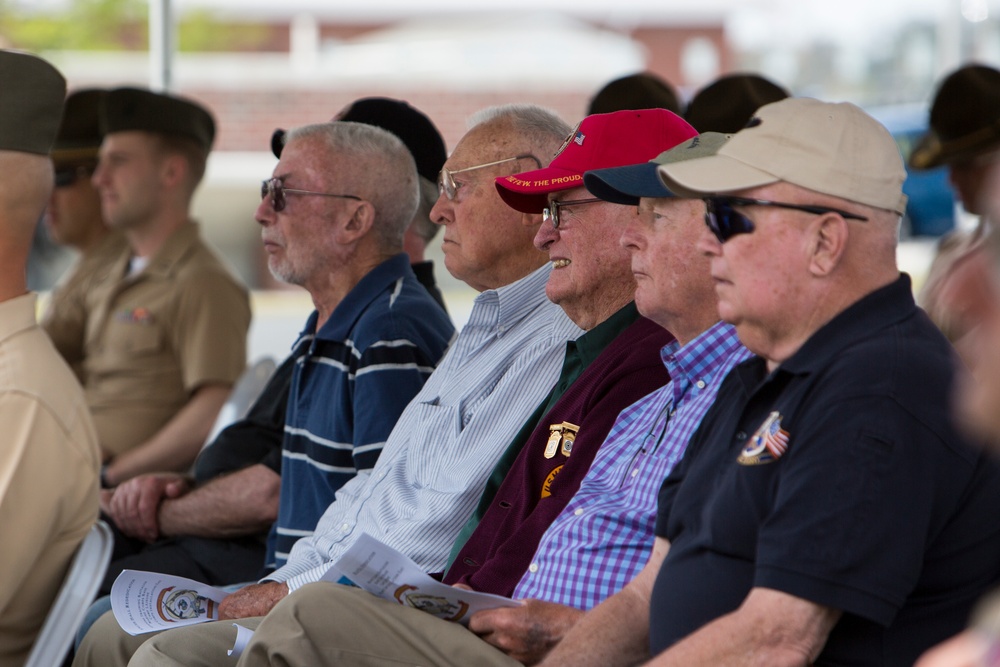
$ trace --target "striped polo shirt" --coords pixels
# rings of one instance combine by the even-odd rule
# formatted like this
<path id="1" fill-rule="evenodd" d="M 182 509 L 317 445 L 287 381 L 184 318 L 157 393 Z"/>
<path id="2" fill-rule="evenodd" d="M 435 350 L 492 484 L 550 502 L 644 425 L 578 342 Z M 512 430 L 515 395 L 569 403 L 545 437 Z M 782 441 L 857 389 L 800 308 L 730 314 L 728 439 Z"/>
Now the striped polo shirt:
<path id="1" fill-rule="evenodd" d="M 455 332 L 448 317 L 415 278 L 405 254 L 398 254 L 371 270 L 343 299 L 320 330 L 316 332 L 317 312 L 310 316 L 293 354 L 297 357 L 287 405 L 282 453 L 281 486 L 278 518 L 269 537 L 268 564 L 283 565 L 295 540 L 310 534 L 342 484 L 373 467 L 396 420 L 429 377 Z"/>

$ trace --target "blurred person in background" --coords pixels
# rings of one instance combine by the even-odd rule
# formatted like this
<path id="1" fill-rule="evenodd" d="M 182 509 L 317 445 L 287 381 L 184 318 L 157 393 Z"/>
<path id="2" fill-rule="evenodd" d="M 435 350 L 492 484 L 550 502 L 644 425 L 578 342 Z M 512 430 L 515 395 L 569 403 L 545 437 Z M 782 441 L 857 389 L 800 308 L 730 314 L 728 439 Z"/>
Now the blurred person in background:
<path id="1" fill-rule="evenodd" d="M 764 77 L 753 73 L 736 73 L 722 76 L 699 90 L 688 104 L 683 116 L 699 133 L 714 132 L 733 134 L 742 129 L 761 106 L 789 97 L 789 93 L 784 88 Z"/>
<path id="2" fill-rule="evenodd" d="M 941 296 L 942 283 L 953 269 L 956 261 L 975 247 L 986 233 L 987 195 L 986 184 L 991 168 L 1000 162 L 1000 70 L 980 64 L 967 64 L 950 73 L 939 85 L 930 108 L 930 130 L 914 149 L 909 158 L 910 166 L 916 169 L 929 169 L 943 165 L 947 166 L 952 187 L 966 211 L 979 217 L 976 227 L 971 231 L 959 229 L 951 232 L 939 241 L 938 249 L 918 298 L 918 302 L 952 341 L 958 341 L 965 333 L 963 326 L 951 317 L 955 312 Z"/>
<path id="3" fill-rule="evenodd" d="M 64 359 L 69 363 L 80 380 L 84 380 L 82 366 L 85 355 L 85 331 L 65 323 L 86 320 L 88 307 L 87 298 L 96 285 L 106 280 L 114 260 L 124 251 L 127 242 L 121 231 L 109 228 L 102 217 L 100 195 L 90 180 L 97 166 L 99 148 L 103 139 L 99 118 L 100 106 L 107 91 L 95 89 L 75 91 L 67 97 L 62 121 L 51 155 L 55 172 L 55 184 L 44 218 L 45 226 L 52 241 L 77 251 L 77 261 L 62 277 L 51 293 L 41 323 Z"/>
<path id="4" fill-rule="evenodd" d="M 104 94 L 99 110 L 104 136 L 92 180 L 99 193 L 104 221 L 124 234 L 128 246 L 109 262 L 104 280 L 94 282 L 86 297 L 86 309 L 50 318 L 49 329 L 56 340 L 83 340 L 82 379 L 105 459 L 101 484 L 111 487 L 142 472 L 188 470 L 206 440 L 219 411 L 246 365 L 246 338 L 251 315 L 247 290 L 218 256 L 201 240 L 198 226 L 190 218 L 191 199 L 202 178 L 215 132 L 214 119 L 204 107 L 187 99 L 136 88 L 118 88 Z"/>
<path id="5" fill-rule="evenodd" d="M 663 109 L 681 115 L 681 106 L 677 94 L 671 85 L 659 76 L 649 72 L 641 72 L 618 78 L 607 83 L 596 92 L 588 104 L 587 115 L 607 113 L 622 110 Z"/>

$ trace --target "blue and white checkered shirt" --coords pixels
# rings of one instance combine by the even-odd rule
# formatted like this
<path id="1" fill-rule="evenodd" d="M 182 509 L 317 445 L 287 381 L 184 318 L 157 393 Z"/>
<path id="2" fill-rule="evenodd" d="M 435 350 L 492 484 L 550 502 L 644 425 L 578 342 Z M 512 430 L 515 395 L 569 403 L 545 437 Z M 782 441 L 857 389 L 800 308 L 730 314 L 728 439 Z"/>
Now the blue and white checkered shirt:
<path id="1" fill-rule="evenodd" d="M 675 342 L 661 349 L 661 357 L 673 381 L 622 411 L 575 495 L 543 536 L 531 564 L 514 592 L 515 599 L 533 598 L 589 610 L 618 591 L 640 571 L 648 559 L 653 544 L 658 492 L 662 483 L 683 454 L 688 442 L 715 398 L 718 387 L 731 368 L 752 355 L 738 340 L 733 326 L 719 322 L 683 347 Z"/>

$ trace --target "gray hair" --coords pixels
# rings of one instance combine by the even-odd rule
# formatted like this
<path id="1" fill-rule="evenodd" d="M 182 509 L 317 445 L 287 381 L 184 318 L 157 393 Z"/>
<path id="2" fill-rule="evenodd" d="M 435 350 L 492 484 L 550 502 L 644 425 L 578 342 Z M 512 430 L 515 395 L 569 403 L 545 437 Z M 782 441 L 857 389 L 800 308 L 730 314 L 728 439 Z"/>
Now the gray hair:
<path id="1" fill-rule="evenodd" d="M 522 135 L 539 154 L 535 155 L 544 166 L 548 164 L 556 152 L 572 131 L 571 127 L 554 112 L 538 105 L 529 103 L 514 103 L 485 108 L 472 115 L 467 122 L 470 130 L 483 124 L 504 123 L 510 124 L 516 133 Z"/>
<path id="2" fill-rule="evenodd" d="M 414 232 L 425 244 L 429 244 L 439 232 L 441 226 L 433 222 L 430 217 L 430 211 L 438 199 L 439 193 L 437 184 L 422 177 L 418 177 L 419 193 L 419 203 L 411 223 L 410 227 Z"/>
<path id="3" fill-rule="evenodd" d="M 419 201 L 418 177 L 413 156 L 400 139 L 391 133 L 375 126 L 355 122 L 337 121 L 304 126 L 288 131 L 286 144 L 299 139 L 322 140 L 330 154 L 350 168 L 337 175 L 338 182 L 329 184 L 338 191 L 355 195 L 371 203 L 375 211 L 373 230 L 385 250 L 401 250 L 403 236 L 413 217 Z"/>

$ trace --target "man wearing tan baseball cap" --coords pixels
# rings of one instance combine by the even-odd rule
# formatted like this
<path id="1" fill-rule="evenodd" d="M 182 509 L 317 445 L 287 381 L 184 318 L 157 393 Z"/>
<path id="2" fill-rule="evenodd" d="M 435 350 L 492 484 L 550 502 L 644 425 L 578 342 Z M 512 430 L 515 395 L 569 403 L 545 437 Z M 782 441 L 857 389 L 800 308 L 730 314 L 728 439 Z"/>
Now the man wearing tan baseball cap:
<path id="1" fill-rule="evenodd" d="M 23 665 L 63 580 L 73 554 L 97 518 L 99 459 L 97 440 L 79 384 L 35 320 L 36 295 L 26 289 L 25 268 L 34 230 L 53 186 L 53 170 L 49 155 L 62 115 L 65 85 L 62 75 L 45 60 L 23 53 L 0 50 L 0 89 L 5 93 L 0 109 L 0 167 L 5 175 L 0 184 L 0 430 L 4 435 L 0 456 L 0 667 Z"/>
<path id="2" fill-rule="evenodd" d="M 654 656 L 649 665 L 911 665 L 924 649 L 959 630 L 977 596 L 1000 572 L 1000 466 L 961 437 L 951 422 L 948 390 L 955 373 L 950 345 L 914 304 L 909 278 L 895 268 L 895 249 L 905 171 L 890 133 L 854 105 L 789 98 L 760 108 L 748 125 L 712 154 L 658 167 L 665 185 L 678 195 L 705 198 L 707 228 L 697 243 L 710 260 L 721 319 L 734 325 L 741 340 L 756 356 L 737 366 L 722 383 L 714 405 L 660 492 L 653 557 L 632 583 L 581 620 L 543 664 L 625 665 Z"/>

